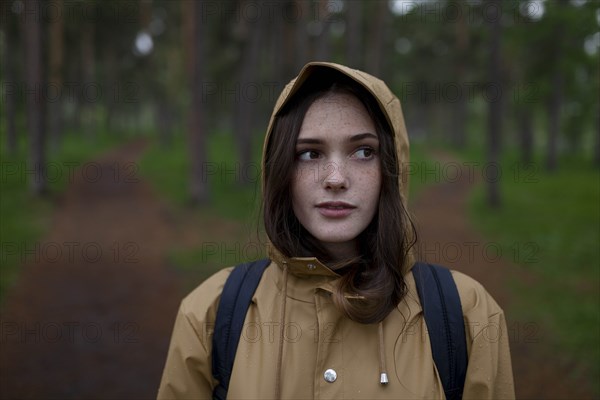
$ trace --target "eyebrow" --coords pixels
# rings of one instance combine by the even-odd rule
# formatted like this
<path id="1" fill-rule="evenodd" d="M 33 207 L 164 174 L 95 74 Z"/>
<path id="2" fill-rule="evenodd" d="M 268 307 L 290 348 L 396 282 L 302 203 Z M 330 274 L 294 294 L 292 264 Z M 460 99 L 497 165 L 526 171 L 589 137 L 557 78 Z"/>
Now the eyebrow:
<path id="1" fill-rule="evenodd" d="M 366 132 L 367 133 L 362 133 L 351 136 L 348 140 L 351 142 L 354 142 L 362 140 L 368 138 L 372 138 L 378 140 L 378 136 L 372 133 Z M 322 144 L 325 142 L 321 139 L 313 138 L 300 138 L 297 140 L 297 144 Z"/>

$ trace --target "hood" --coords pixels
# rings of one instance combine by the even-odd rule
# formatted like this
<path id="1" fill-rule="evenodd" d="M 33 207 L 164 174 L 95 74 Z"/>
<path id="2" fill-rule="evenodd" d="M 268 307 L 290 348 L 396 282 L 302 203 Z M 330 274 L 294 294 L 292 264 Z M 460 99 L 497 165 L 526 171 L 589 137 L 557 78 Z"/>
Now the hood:
<path id="1" fill-rule="evenodd" d="M 303 67 L 298 76 L 287 84 L 278 98 L 273 110 L 265 137 L 262 154 L 262 170 L 264 174 L 266 150 L 273 128 L 275 118 L 282 109 L 303 84 L 311 74 L 320 69 L 330 69 L 340 72 L 365 88 L 377 101 L 381 110 L 393 132 L 394 141 L 398 159 L 400 164 L 399 185 L 403 204 L 407 207 L 408 191 L 408 170 L 409 154 L 409 141 L 400 102 L 383 81 L 362 71 L 350 68 L 343 65 L 327 62 L 310 62 Z M 262 189 L 264 194 L 264 175 L 262 175 Z"/>
<path id="2" fill-rule="evenodd" d="M 264 174 L 265 168 L 266 151 L 272 132 L 275 118 L 291 98 L 302 86 L 309 76 L 319 69 L 330 69 L 340 72 L 365 88 L 376 100 L 392 131 L 398 160 L 400 164 L 398 177 L 401 197 L 402 202 L 407 210 L 408 188 L 409 141 L 400 102 L 383 81 L 367 73 L 338 64 L 327 62 L 310 62 L 303 67 L 298 76 L 290 81 L 284 88 L 277 100 L 271 116 L 263 145 L 262 156 L 262 191 L 264 195 L 265 185 L 265 178 Z M 274 260 L 284 260 L 285 258 L 272 244 L 269 237 L 267 245 L 269 257 Z M 412 249 L 409 253 L 409 268 L 413 265 Z"/>

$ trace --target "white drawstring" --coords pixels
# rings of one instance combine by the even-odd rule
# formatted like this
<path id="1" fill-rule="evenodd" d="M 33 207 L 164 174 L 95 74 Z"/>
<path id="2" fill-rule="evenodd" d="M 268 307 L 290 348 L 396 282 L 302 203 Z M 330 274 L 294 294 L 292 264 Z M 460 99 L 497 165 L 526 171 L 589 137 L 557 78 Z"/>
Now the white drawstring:
<path id="1" fill-rule="evenodd" d="M 385 385 L 389 383 L 386 369 L 385 356 L 384 344 L 383 327 L 383 321 L 381 321 L 378 326 L 379 336 L 379 352 L 380 374 L 380 384 Z"/>

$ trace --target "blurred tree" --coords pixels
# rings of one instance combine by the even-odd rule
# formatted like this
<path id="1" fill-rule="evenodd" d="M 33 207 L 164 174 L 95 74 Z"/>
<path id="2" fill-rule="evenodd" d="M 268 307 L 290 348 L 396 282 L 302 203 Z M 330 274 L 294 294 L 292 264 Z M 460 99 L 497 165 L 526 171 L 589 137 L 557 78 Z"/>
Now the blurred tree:
<path id="1" fill-rule="evenodd" d="M 295 8 L 298 16 L 294 18 L 295 24 L 295 38 L 294 43 L 295 65 L 292 73 L 297 73 L 302 66 L 307 62 L 310 61 L 309 56 L 309 45 L 307 25 L 308 25 L 310 11 L 311 1 L 301 0 L 295 0 Z"/>
<path id="2" fill-rule="evenodd" d="M 316 6 L 318 11 L 317 12 L 318 20 L 314 23 L 318 24 L 319 30 L 316 40 L 316 44 L 314 54 L 314 60 L 330 61 L 332 57 L 332 48 L 330 28 L 334 18 L 329 0 L 318 0 Z"/>
<path id="3" fill-rule="evenodd" d="M 268 75 L 276 82 L 282 82 L 286 77 L 285 72 L 287 68 L 285 63 L 290 61 L 285 59 L 286 55 L 286 51 L 290 51 L 293 49 L 286 49 L 285 45 L 285 40 L 287 28 L 290 24 L 285 19 L 276 13 L 274 19 L 269 21 L 271 24 L 271 29 L 267 33 L 267 43 L 268 47 L 267 58 L 267 63 Z M 281 2 L 281 13 L 285 13 L 287 2 Z"/>
<path id="4" fill-rule="evenodd" d="M 139 44 L 142 6 L 137 0 L 118 2 L 87 2 L 88 6 L 95 17 L 91 18 L 86 17 L 78 18 L 71 25 L 71 40 L 79 38 L 87 20 L 91 20 L 95 27 L 93 36 L 95 65 L 93 77 L 94 81 L 102 90 L 102 94 L 93 103 L 95 114 L 90 122 L 99 127 L 101 121 L 105 131 L 112 135 L 117 135 L 124 130 L 138 129 L 139 116 L 143 110 L 142 103 L 153 101 L 153 97 L 145 92 L 155 81 L 153 73 L 147 66 L 149 59 L 152 55 L 151 47 L 147 41 L 145 50 L 151 52 L 144 55 L 140 52 Z M 66 55 L 75 62 L 75 56 L 82 58 L 76 44 L 72 43 L 69 49 L 74 55 Z M 83 71 L 75 71 L 74 75 L 82 79 Z M 73 2 L 67 2 L 65 6 L 73 6 Z"/>
<path id="5" fill-rule="evenodd" d="M 194 32 L 194 14 L 195 8 L 192 0 L 181 0 L 181 28 L 183 53 L 185 61 L 185 71 L 190 78 L 193 74 L 194 68 L 194 58 L 193 56 L 195 47 Z"/>
<path id="6" fill-rule="evenodd" d="M 521 162 L 525 165 L 530 165 L 533 161 L 534 139 L 533 112 L 530 107 L 523 106 L 517 109 L 517 118 L 520 141 L 521 155 Z"/>
<path id="7" fill-rule="evenodd" d="M 440 119 L 441 111 L 447 111 L 445 91 L 448 82 L 454 82 L 448 66 L 452 66 L 449 41 L 452 36 L 448 34 L 448 29 L 453 26 L 449 24 L 432 23 L 426 19 L 430 16 L 439 15 L 439 3 L 424 3 L 416 5 L 408 12 L 398 16 L 392 23 L 392 31 L 396 39 L 393 44 L 396 56 L 391 69 L 393 73 L 390 78 L 403 103 L 410 134 L 415 137 L 419 136 L 427 140 L 448 138 L 447 124 Z"/>
<path id="8" fill-rule="evenodd" d="M 543 114 L 546 123 L 544 132 L 547 139 L 544 151 L 546 168 L 557 168 L 558 159 L 564 152 L 565 146 L 560 145 L 566 142 L 568 151 L 572 154 L 581 154 L 582 140 L 589 134 L 598 90 L 597 73 L 598 59 L 585 53 L 583 44 L 588 36 L 593 35 L 595 22 L 594 14 L 596 7 L 592 2 L 581 3 L 561 1 L 545 2 L 544 12 L 532 13 L 530 9 L 521 8 L 515 24 L 507 30 L 510 69 L 514 93 L 513 101 L 521 150 L 521 159 L 526 164 L 533 161 L 533 154 L 536 149 L 534 124 L 538 115 Z"/>
<path id="9" fill-rule="evenodd" d="M 596 126 L 596 143 L 594 147 L 594 165 L 598 168 L 600 168 L 600 103 L 597 103 Z"/>
<path id="10" fill-rule="evenodd" d="M 166 69 L 156 78 L 161 80 L 155 83 L 162 83 L 156 87 L 157 93 L 155 99 L 155 105 L 156 109 L 155 120 L 157 127 L 160 144 L 167 147 L 172 144 L 175 116 L 175 108 L 177 107 L 176 98 L 172 94 L 173 91 L 172 87 L 177 85 L 176 71 L 171 63 L 167 63 Z M 167 60 L 172 60 L 180 56 L 176 49 L 169 49 L 171 56 L 167 55 Z"/>
<path id="11" fill-rule="evenodd" d="M 43 50 L 41 37 L 42 29 L 42 22 L 39 0 L 27 0 L 25 6 L 27 11 L 23 17 L 23 22 L 25 42 L 25 52 L 26 80 L 27 90 L 26 94 L 29 153 L 28 159 L 29 163 L 28 169 L 34 170 L 33 178 L 29 179 L 29 186 L 30 192 L 36 195 L 41 195 L 45 193 L 47 187 L 46 176 L 46 156 L 45 152 L 46 134 L 44 98 L 43 90 L 45 86 L 43 76 Z"/>
<path id="12" fill-rule="evenodd" d="M 7 153 L 11 155 L 15 154 L 17 150 L 17 132 L 16 125 L 17 105 L 18 83 L 16 71 L 18 56 L 17 50 L 18 46 L 18 28 L 16 18 L 12 15 L 11 2 L 3 0 L 0 4 L 0 17 L 2 22 L 1 26 L 5 38 L 2 57 L 3 80 L 6 84 L 6 89 L 2 95 L 3 110 L 3 118 L 6 122 L 6 130 L 7 134 L 6 141 L 6 145 Z"/>
<path id="13" fill-rule="evenodd" d="M 567 154 L 579 157 L 590 157 L 583 153 L 586 135 L 595 130 L 594 123 L 594 115 L 597 109 L 596 105 L 599 100 L 599 66 L 600 60 L 596 52 L 596 57 L 586 53 L 585 44 L 598 28 L 594 29 L 595 13 L 594 5 L 571 2 L 562 6 L 562 16 L 565 29 L 562 33 L 564 42 L 563 47 L 563 56 L 560 62 L 561 73 L 564 77 L 564 94 L 563 105 L 561 109 L 561 129 L 566 139 L 566 145 Z"/>
<path id="14" fill-rule="evenodd" d="M 362 35 L 362 9 L 364 2 L 357 0 L 348 0 L 345 4 L 346 9 L 345 14 L 345 60 L 348 65 L 354 68 L 363 69 L 362 62 L 362 47 L 361 43 Z"/>
<path id="15" fill-rule="evenodd" d="M 145 30 L 149 29 L 150 25 L 153 15 L 153 0 L 139 0 L 139 21 L 141 28 Z"/>
<path id="16" fill-rule="evenodd" d="M 192 20 L 191 27 L 188 32 L 191 36 L 187 37 L 186 41 L 190 44 L 190 59 L 189 64 L 191 71 L 191 108 L 188 115 L 188 140 L 191 171 L 190 172 L 190 195 L 192 204 L 196 205 L 205 204 L 209 201 L 209 191 L 205 177 L 205 170 L 207 163 L 206 133 L 204 122 L 203 85 L 205 77 L 205 70 L 204 65 L 206 61 L 204 52 L 205 40 L 205 35 L 202 3 L 194 1 L 182 1 L 183 13 L 189 12 Z"/>
<path id="17" fill-rule="evenodd" d="M 548 38 L 551 44 L 550 57 L 550 63 L 547 67 L 551 71 L 551 78 L 550 83 L 551 87 L 547 105 L 548 121 L 548 139 L 546 159 L 546 167 L 549 171 L 553 171 L 557 169 L 558 141 L 560 130 L 562 105 L 564 100 L 564 73 L 562 69 L 563 63 L 562 59 L 564 51 L 564 33 L 563 10 L 558 9 L 554 10 L 551 4 L 549 5 L 548 18 L 551 28 L 550 34 Z M 567 0 L 556 0 L 557 8 L 564 8 L 566 4 Z"/>
<path id="18" fill-rule="evenodd" d="M 389 37 L 390 12 L 387 1 L 377 1 L 372 4 L 373 19 L 370 24 L 371 28 L 365 35 L 368 39 L 368 44 L 366 47 L 366 58 L 365 65 L 366 71 L 385 80 L 383 73 L 383 63 L 384 59 L 383 55 L 384 49 L 388 48 L 387 38 Z"/>
<path id="19" fill-rule="evenodd" d="M 234 134 L 237 141 L 240 165 L 245 169 L 252 163 L 252 141 L 254 130 L 256 126 L 255 112 L 262 93 L 262 86 L 256 81 L 259 74 L 259 68 L 264 24 L 259 21 L 248 18 L 240 18 L 240 28 L 242 41 L 241 57 L 239 61 L 238 80 L 235 87 L 234 112 L 235 117 Z M 247 174 L 241 174 L 240 179 L 238 183 L 245 184 L 249 183 Z M 251 1 L 241 0 L 238 7 L 243 7 Z M 252 1 L 260 7 L 265 5 L 261 2 Z"/>
<path id="20" fill-rule="evenodd" d="M 164 34 L 166 9 L 163 7 L 168 7 L 169 3 L 162 4 L 158 1 L 148 0 L 140 0 L 140 31 L 137 33 L 138 37 L 145 37 L 152 40 L 152 50 L 140 58 L 140 67 L 145 73 L 144 85 L 148 92 L 143 94 L 154 111 L 153 123 L 158 134 L 159 142 L 164 146 L 169 146 L 172 140 L 173 119 L 171 102 L 176 102 L 169 85 L 176 84 L 176 80 L 172 77 L 174 66 L 178 65 L 170 54 L 177 56 L 177 53 L 170 52 L 171 44 Z"/>
<path id="21" fill-rule="evenodd" d="M 80 51 L 81 78 L 80 82 L 83 88 L 80 92 L 79 99 L 80 109 L 79 113 L 80 125 L 84 130 L 84 134 L 90 137 L 94 137 L 96 129 L 96 102 L 100 98 L 97 94 L 94 89 L 99 87 L 96 77 L 96 66 L 97 61 L 96 54 L 95 38 L 96 24 L 94 18 L 83 18 L 79 39 Z M 98 12 L 95 3 L 90 4 Z"/>
<path id="22" fill-rule="evenodd" d="M 298 50 L 296 47 L 297 36 L 300 35 L 297 25 L 300 24 L 299 19 L 303 16 L 299 15 L 298 16 L 282 19 L 283 29 L 282 57 L 283 57 L 282 83 L 292 78 L 297 71 L 296 71 L 298 60 Z M 289 0 L 284 2 L 284 13 L 288 13 L 293 16 L 292 10 L 295 10 L 298 3 L 297 0 Z"/>
<path id="23" fill-rule="evenodd" d="M 503 95 L 501 94 L 493 100 L 489 100 L 488 105 L 488 139 L 487 160 L 490 166 L 495 168 L 496 175 L 488 176 L 487 183 L 487 192 L 488 204 L 492 207 L 497 208 L 501 206 L 501 202 L 499 181 L 500 167 L 499 168 L 502 129 L 502 125 L 504 116 L 503 101 Z M 495 10 L 493 16 L 489 15 L 490 41 L 490 51 L 488 63 L 489 82 L 491 87 L 502 93 L 503 83 L 502 73 L 500 67 L 502 61 L 501 46 L 502 24 L 502 5 L 500 0 L 487 0 L 491 10 Z"/>
<path id="24" fill-rule="evenodd" d="M 122 100 L 121 98 L 123 85 L 118 82 L 119 70 L 119 60 L 118 56 L 119 52 L 115 45 L 104 45 L 102 50 L 103 68 L 103 86 L 108 90 L 110 87 L 110 92 L 103 97 L 104 101 L 105 114 L 104 125 L 109 132 L 113 132 L 117 130 L 115 119 L 118 113 L 119 108 L 119 104 Z M 109 31 L 105 29 L 104 32 Z"/>
<path id="25" fill-rule="evenodd" d="M 595 112 L 594 105 L 598 97 L 598 58 L 587 55 L 584 50 L 584 43 L 587 37 L 593 35 L 597 29 L 594 15 L 598 6 L 592 2 L 580 3 L 561 0 L 545 3 L 545 12 L 540 20 L 531 26 L 527 33 L 523 33 L 520 42 L 531 43 L 531 50 L 527 55 L 529 60 L 534 60 L 529 65 L 528 77 L 536 82 L 535 87 L 543 106 L 540 111 L 544 114 L 546 133 L 545 166 L 548 171 L 557 171 L 559 157 L 567 151 L 574 155 L 581 154 L 582 142 L 592 129 L 591 121 Z"/>
<path id="26" fill-rule="evenodd" d="M 463 149 L 466 145 L 467 98 L 469 97 L 464 92 L 466 71 L 469 60 L 469 31 L 465 17 L 466 9 L 463 0 L 453 0 L 448 3 L 448 8 L 453 7 L 458 11 L 456 21 L 454 24 L 454 34 L 455 38 L 454 49 L 454 82 L 459 88 L 460 95 L 455 99 L 450 108 L 452 109 L 452 137 L 455 147 Z"/>
<path id="27" fill-rule="evenodd" d="M 65 24 L 65 12 L 63 0 L 51 0 L 50 4 L 57 14 L 57 17 L 50 18 L 49 23 L 49 50 L 48 55 L 49 59 L 48 63 L 49 71 L 49 90 L 55 91 L 60 94 L 56 99 L 52 99 L 48 104 L 49 110 L 49 136 L 51 151 L 55 151 L 59 148 L 63 127 L 63 87 L 65 35 L 64 22 Z"/>
<path id="28" fill-rule="evenodd" d="M 536 40 L 531 31 L 537 28 L 535 20 L 528 14 L 523 15 L 517 14 L 519 23 L 505 30 L 506 56 L 505 61 L 507 65 L 508 77 L 512 87 L 513 93 L 511 105 L 513 109 L 516 125 L 517 135 L 516 139 L 519 145 L 521 162 L 526 166 L 533 162 L 535 145 L 534 128 L 534 118 L 539 100 L 539 77 L 536 70 Z"/>

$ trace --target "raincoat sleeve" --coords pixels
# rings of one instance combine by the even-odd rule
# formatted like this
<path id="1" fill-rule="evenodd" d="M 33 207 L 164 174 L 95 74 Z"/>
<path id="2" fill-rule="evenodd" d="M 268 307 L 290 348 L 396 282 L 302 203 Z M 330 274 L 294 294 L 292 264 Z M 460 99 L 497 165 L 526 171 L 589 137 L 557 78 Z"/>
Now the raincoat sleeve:
<path id="1" fill-rule="evenodd" d="M 466 275 L 453 271 L 453 275 L 460 294 L 465 322 L 465 332 L 467 337 L 468 359 L 468 365 L 463 395 L 463 399 L 515 399 L 513 377 L 509 344 L 509 338 L 504 313 L 488 292 L 477 282 Z"/>
<path id="2" fill-rule="evenodd" d="M 219 298 L 225 281 L 231 269 L 227 269 L 219 272 L 207 280 L 198 287 L 183 300 L 177 314 L 166 361 L 158 392 L 157 399 L 212 399 L 212 392 L 215 385 L 212 375 L 212 332 Z"/>

